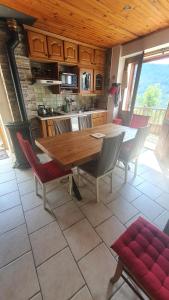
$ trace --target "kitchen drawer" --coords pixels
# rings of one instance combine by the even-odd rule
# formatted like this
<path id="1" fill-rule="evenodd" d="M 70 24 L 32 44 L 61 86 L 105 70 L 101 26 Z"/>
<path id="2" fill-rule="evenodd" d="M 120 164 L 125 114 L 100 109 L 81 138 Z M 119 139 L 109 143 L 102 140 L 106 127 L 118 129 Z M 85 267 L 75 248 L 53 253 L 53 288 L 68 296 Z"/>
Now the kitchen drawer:
<path id="1" fill-rule="evenodd" d="M 93 119 L 98 118 L 102 118 L 102 117 L 106 118 L 106 112 L 99 112 L 97 113 L 93 113 L 92 116 Z"/>

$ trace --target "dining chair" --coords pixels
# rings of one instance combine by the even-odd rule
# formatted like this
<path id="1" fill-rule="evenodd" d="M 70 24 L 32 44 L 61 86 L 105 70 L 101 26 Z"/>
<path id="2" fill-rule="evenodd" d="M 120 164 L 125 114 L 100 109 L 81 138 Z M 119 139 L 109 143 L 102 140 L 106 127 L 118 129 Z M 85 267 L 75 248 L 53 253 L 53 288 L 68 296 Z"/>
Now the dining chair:
<path id="1" fill-rule="evenodd" d="M 68 119 L 64 119 L 55 121 L 54 123 L 56 134 L 61 134 L 66 132 L 70 132 L 72 131 L 71 120 L 69 117 Z"/>
<path id="2" fill-rule="evenodd" d="M 144 146 L 144 143 L 147 136 L 149 132 L 149 126 L 145 126 L 147 127 L 138 128 L 137 133 L 135 138 L 127 142 L 123 143 L 122 147 L 121 148 L 118 160 L 119 161 L 123 162 L 123 163 L 125 167 L 125 183 L 127 182 L 128 168 L 128 163 L 134 161 L 135 166 L 134 171 L 134 176 L 136 176 L 137 175 L 138 159 Z"/>
<path id="3" fill-rule="evenodd" d="M 93 127 L 92 126 L 92 123 L 91 114 L 89 115 L 79 116 L 78 118 L 79 130 L 83 130 L 89 128 Z"/>
<path id="4" fill-rule="evenodd" d="M 148 126 L 148 121 L 149 123 L 150 116 L 139 115 L 137 114 L 133 114 L 131 119 L 130 126 L 130 127 L 135 128 L 145 127 Z"/>
<path id="5" fill-rule="evenodd" d="M 98 203 L 99 201 L 99 180 L 104 177 L 110 174 L 111 174 L 111 193 L 112 191 L 113 175 L 112 177 L 113 170 L 116 165 L 120 151 L 125 132 L 122 132 L 122 133 L 116 136 L 112 137 L 106 137 L 103 139 L 102 148 L 100 153 L 96 159 L 83 164 L 78 167 L 78 183 L 81 175 L 82 176 L 84 175 L 80 174 L 80 169 L 87 173 L 96 179 L 96 198 Z"/>
<path id="6" fill-rule="evenodd" d="M 21 132 L 17 132 L 17 137 L 22 150 L 32 169 L 34 175 L 36 195 L 40 197 L 41 197 L 39 193 L 38 192 L 38 182 L 42 188 L 42 194 L 44 209 L 49 211 L 51 212 L 47 207 L 47 201 L 46 192 L 47 184 L 52 182 L 57 181 L 63 178 L 69 178 L 69 193 L 71 196 L 72 186 L 72 171 L 70 170 L 65 171 L 60 168 L 57 163 L 53 160 L 50 161 L 46 163 L 40 163 L 38 158 L 34 152 L 31 145 L 28 140 L 23 139 Z"/>

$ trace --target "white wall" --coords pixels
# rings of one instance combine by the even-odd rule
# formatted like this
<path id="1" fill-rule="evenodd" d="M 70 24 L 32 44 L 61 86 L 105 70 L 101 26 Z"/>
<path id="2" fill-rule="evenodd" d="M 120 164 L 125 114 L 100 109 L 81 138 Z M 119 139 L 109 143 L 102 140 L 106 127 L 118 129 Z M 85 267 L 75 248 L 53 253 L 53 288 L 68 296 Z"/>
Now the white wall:
<path id="1" fill-rule="evenodd" d="M 5 86 L 1 70 L 1 66 L 0 69 L 0 124 L 2 127 L 3 132 L 6 140 L 7 145 L 9 150 L 12 151 L 12 146 L 8 130 L 7 129 L 5 126 L 5 124 L 9 122 L 14 121 L 14 120 L 11 109 L 10 110 L 9 100 L 7 95 Z"/>
<path id="2" fill-rule="evenodd" d="M 135 54 L 137 54 L 145 50 L 149 49 L 153 50 L 153 48 L 157 49 L 164 48 L 169 46 L 169 28 L 168 28 L 150 34 L 144 37 L 138 39 L 134 41 L 127 43 L 126 44 L 122 46 L 122 56 L 131 56 Z"/>

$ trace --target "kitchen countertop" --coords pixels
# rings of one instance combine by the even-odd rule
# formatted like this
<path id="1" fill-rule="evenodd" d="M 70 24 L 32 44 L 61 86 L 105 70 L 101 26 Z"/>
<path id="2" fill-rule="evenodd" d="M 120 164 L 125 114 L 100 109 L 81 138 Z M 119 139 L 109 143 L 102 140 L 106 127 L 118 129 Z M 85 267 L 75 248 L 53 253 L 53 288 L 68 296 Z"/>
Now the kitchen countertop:
<path id="1" fill-rule="evenodd" d="M 86 115 L 96 113 L 102 112 L 106 112 L 108 110 L 102 109 L 98 109 L 89 111 L 81 112 L 76 112 L 68 113 L 64 113 L 60 115 L 50 116 L 44 117 L 38 116 L 39 119 L 44 121 L 45 120 L 54 119 L 58 118 L 57 119 L 61 118 L 64 119 L 62 118 L 73 117 L 77 117 L 81 115 Z"/>

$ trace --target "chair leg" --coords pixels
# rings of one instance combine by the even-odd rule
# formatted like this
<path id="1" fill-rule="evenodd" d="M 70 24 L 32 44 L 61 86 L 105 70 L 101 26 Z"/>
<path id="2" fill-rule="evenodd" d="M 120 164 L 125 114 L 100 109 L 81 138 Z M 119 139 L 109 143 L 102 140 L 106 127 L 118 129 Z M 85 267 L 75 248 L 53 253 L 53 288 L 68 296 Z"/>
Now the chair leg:
<path id="1" fill-rule="evenodd" d="M 96 199 L 98 203 L 100 201 L 99 196 L 99 178 L 96 178 Z"/>
<path id="2" fill-rule="evenodd" d="M 135 163 L 134 173 L 134 177 L 138 176 L 137 175 L 138 163 L 138 158 L 136 158 Z"/>
<path id="3" fill-rule="evenodd" d="M 77 177 L 78 183 L 78 187 L 80 187 L 80 171 L 78 167 L 77 168 Z"/>
<path id="4" fill-rule="evenodd" d="M 117 282 L 120 278 L 122 274 L 123 269 L 123 265 L 121 261 L 119 259 L 118 262 L 114 276 L 110 279 L 111 283 L 113 284 Z"/>
<path id="5" fill-rule="evenodd" d="M 127 182 L 128 172 L 128 163 L 125 163 L 125 184 Z"/>
<path id="6" fill-rule="evenodd" d="M 35 191 L 37 196 L 41 198 L 41 196 L 38 192 L 38 183 L 39 185 L 37 177 L 34 175 L 35 187 Z"/>
<path id="7" fill-rule="evenodd" d="M 72 192 L 72 175 L 69 175 L 69 193 L 71 196 Z"/>
<path id="8" fill-rule="evenodd" d="M 47 201 L 46 196 L 46 188 L 45 184 L 42 184 L 42 189 L 43 197 L 43 201 L 44 209 L 46 210 L 47 209 L 46 205 Z"/>

